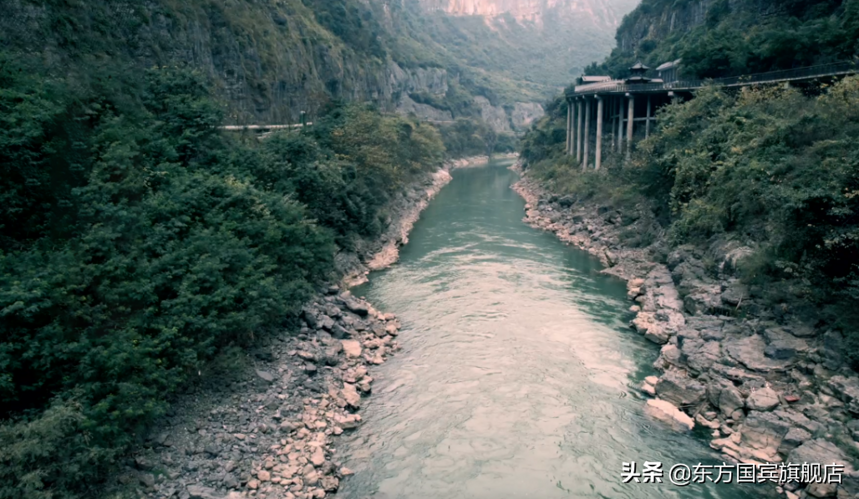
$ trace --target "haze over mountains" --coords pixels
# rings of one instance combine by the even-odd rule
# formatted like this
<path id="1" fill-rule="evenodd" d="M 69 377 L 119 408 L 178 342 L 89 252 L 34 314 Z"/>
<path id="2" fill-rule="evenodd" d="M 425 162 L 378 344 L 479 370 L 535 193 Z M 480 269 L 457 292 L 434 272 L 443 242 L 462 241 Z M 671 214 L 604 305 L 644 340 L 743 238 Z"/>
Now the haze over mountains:
<path id="1" fill-rule="evenodd" d="M 469 58 L 460 47 L 456 35 L 436 39 L 447 49 L 457 51 L 475 66 L 509 74 L 523 81 L 552 87 L 552 93 L 559 87 L 568 85 L 588 64 L 603 59 L 615 44 L 615 32 L 625 15 L 638 4 L 639 0 L 420 0 L 421 7 L 430 13 L 446 16 L 451 24 L 471 38 L 471 45 L 466 49 L 480 56 Z"/>
<path id="2" fill-rule="evenodd" d="M 609 27 L 617 27 L 625 13 L 631 11 L 638 2 L 634 0 L 609 1 L 605 0 L 421 0 L 421 5 L 430 10 L 439 10 L 454 15 L 476 15 L 493 17 L 508 13 L 520 21 L 541 22 L 547 14 L 558 15 L 580 14 L 582 20 L 589 19 L 596 24 L 603 24 Z"/>

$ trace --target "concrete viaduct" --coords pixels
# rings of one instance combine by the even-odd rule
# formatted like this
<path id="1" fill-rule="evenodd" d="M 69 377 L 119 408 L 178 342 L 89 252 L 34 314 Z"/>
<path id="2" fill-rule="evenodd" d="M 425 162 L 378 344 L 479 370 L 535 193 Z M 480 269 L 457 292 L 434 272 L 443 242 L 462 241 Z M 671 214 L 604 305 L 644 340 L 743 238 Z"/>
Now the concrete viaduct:
<path id="1" fill-rule="evenodd" d="M 649 78 L 645 75 L 650 68 L 639 63 L 632 67 L 628 78 L 621 80 L 598 76 L 585 76 L 582 83 L 565 92 L 567 107 L 566 138 L 566 154 L 575 156 L 581 163 L 582 170 L 594 169 L 599 171 L 602 162 L 604 143 L 608 142 L 611 151 L 621 154 L 625 151 L 626 159 L 630 158 L 634 139 L 642 135 L 647 138 L 652 128 L 656 109 L 675 100 L 693 96 L 695 90 L 707 85 L 731 87 L 771 84 L 789 84 L 796 82 L 836 78 L 857 73 L 857 64 L 851 61 L 780 71 L 709 80 L 676 80 L 678 60 L 660 66 L 657 70 L 660 78 Z M 594 145 L 592 165 L 590 149 Z"/>

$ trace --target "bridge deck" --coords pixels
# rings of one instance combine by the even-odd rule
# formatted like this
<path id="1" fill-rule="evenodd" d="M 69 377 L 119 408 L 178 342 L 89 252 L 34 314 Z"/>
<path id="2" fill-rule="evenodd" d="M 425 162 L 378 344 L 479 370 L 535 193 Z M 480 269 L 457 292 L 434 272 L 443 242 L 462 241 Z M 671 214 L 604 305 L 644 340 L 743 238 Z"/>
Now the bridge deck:
<path id="1" fill-rule="evenodd" d="M 859 73 L 859 66 L 854 62 L 850 61 L 786 70 L 724 78 L 704 80 L 683 80 L 666 83 L 627 84 L 622 80 L 613 80 L 576 86 L 573 93 L 568 92 L 566 97 L 573 97 L 591 95 L 622 95 L 630 92 L 641 93 L 663 93 L 671 91 L 690 91 L 709 85 L 735 87 L 759 84 L 766 84 L 806 80 L 819 78 L 843 76 Z"/>

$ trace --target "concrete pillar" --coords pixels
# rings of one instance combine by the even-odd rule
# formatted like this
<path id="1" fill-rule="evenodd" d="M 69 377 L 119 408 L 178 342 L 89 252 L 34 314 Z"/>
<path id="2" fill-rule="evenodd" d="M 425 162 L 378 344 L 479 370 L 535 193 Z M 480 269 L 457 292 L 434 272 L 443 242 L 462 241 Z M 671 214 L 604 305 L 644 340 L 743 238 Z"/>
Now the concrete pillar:
<path id="1" fill-rule="evenodd" d="M 651 97 L 649 94 L 647 97 L 646 126 L 645 129 L 645 138 L 648 138 L 649 136 L 651 117 Z"/>
<path id="2" fill-rule="evenodd" d="M 627 159 L 631 159 L 631 152 L 633 139 L 634 129 L 634 109 L 635 97 L 633 94 L 629 94 L 628 114 L 627 131 Z"/>
<path id="3" fill-rule="evenodd" d="M 623 117 L 624 107 L 624 96 L 618 96 L 618 112 L 617 137 L 617 145 L 616 152 L 621 153 L 623 149 L 623 125 L 624 121 Z"/>
<path id="4" fill-rule="evenodd" d="M 571 145 L 572 123 L 572 104 L 571 100 L 567 99 L 567 114 L 566 129 L 566 133 L 565 154 L 570 155 Z"/>
<path id="5" fill-rule="evenodd" d="M 595 170 L 599 171 L 601 164 L 602 143 L 603 133 L 603 124 L 604 104 L 604 100 L 601 96 L 597 96 L 597 119 L 596 140 L 595 163 Z"/>
<path id="6" fill-rule="evenodd" d="M 583 121 L 584 117 L 583 108 L 583 104 L 580 99 L 577 104 L 578 117 L 577 118 L 577 128 L 576 161 L 582 161 L 583 143 Z"/>
<path id="7" fill-rule="evenodd" d="M 582 170 L 586 170 L 589 165 L 590 122 L 591 120 L 591 100 L 586 98 L 585 109 L 584 138 L 584 151 L 582 165 Z"/>
<path id="8" fill-rule="evenodd" d="M 613 97 L 609 97 L 609 114 L 610 116 L 609 133 L 611 137 L 611 142 L 610 149 L 612 152 L 615 150 L 616 142 L 616 137 L 614 132 L 615 128 L 614 124 L 617 117 L 617 99 Z"/>
<path id="9" fill-rule="evenodd" d="M 570 117 L 570 127 L 568 141 L 569 141 L 568 150 L 568 154 L 572 156 L 572 155 L 576 154 L 575 148 L 576 142 L 576 122 L 577 116 L 576 101 L 577 100 L 573 99 L 569 101 Z"/>

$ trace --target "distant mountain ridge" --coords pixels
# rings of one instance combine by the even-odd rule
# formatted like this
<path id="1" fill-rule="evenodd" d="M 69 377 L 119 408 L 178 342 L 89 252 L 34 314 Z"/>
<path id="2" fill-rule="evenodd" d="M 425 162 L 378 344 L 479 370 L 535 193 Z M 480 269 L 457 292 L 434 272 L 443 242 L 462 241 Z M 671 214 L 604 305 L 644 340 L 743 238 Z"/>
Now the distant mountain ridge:
<path id="1" fill-rule="evenodd" d="M 638 1 L 623 0 L 619 1 L 597 0 L 421 0 L 421 4 L 425 9 L 442 11 L 451 15 L 464 16 L 476 15 L 488 17 L 495 17 L 505 14 L 509 14 L 520 21 L 541 23 L 546 15 L 578 15 L 580 20 L 588 16 L 594 24 L 600 24 L 613 29 L 618 27 L 625 13 L 632 9 Z"/>
<path id="2" fill-rule="evenodd" d="M 446 18 L 442 23 L 448 28 L 443 37 L 435 36 L 436 41 L 477 67 L 510 74 L 516 79 L 545 86 L 547 97 L 579 76 L 587 65 L 606 56 L 615 44 L 615 33 L 626 15 L 638 5 L 639 0 L 416 0 L 429 17 Z M 462 41 L 462 37 L 469 41 L 468 47 Z"/>

